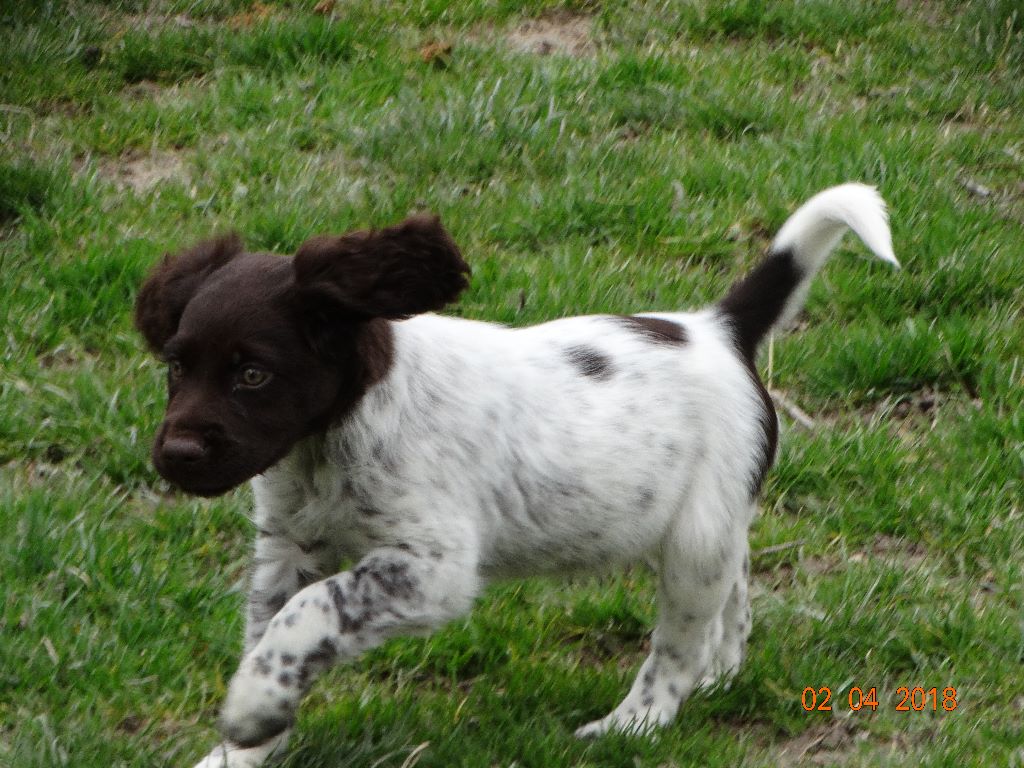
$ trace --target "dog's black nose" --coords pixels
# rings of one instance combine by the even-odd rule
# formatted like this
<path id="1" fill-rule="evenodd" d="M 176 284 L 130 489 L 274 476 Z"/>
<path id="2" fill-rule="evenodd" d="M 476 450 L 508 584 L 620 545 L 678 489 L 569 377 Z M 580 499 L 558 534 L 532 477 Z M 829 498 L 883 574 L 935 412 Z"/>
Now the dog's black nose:
<path id="1" fill-rule="evenodd" d="M 190 436 L 174 436 L 165 438 L 161 447 L 162 458 L 167 462 L 177 464 L 194 464 L 203 458 L 207 451 L 207 447 L 200 439 Z"/>

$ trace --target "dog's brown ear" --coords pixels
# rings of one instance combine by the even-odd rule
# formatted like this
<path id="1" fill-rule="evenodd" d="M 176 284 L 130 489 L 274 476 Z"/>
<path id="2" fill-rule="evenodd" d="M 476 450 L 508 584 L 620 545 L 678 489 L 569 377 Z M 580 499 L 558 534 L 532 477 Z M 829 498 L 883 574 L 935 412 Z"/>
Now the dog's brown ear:
<path id="1" fill-rule="evenodd" d="M 341 236 L 319 236 L 311 238 L 300 246 L 293 261 L 298 290 L 305 295 L 328 301 L 357 316 L 399 319 L 441 308 L 455 299 L 468 285 L 469 268 L 456 245 L 436 216 L 415 215 L 394 226 L 378 230 L 352 232 Z"/>
<path id="2" fill-rule="evenodd" d="M 182 313 L 194 294 L 207 277 L 243 251 L 242 240 L 234 233 L 206 240 L 177 255 L 167 254 L 151 272 L 142 286 L 136 299 L 134 320 L 136 329 L 142 334 L 151 350 L 159 355 L 168 340 L 176 332 Z"/>

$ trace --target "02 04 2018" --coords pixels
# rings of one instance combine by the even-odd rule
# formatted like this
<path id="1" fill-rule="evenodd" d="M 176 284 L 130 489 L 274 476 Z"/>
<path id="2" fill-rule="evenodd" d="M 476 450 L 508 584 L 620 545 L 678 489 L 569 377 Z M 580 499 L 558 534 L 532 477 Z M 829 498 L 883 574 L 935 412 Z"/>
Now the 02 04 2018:
<path id="1" fill-rule="evenodd" d="M 898 712 L 908 712 L 939 711 L 952 712 L 958 708 L 957 688 L 951 687 L 899 686 L 896 690 L 891 702 L 894 710 Z M 864 709 L 874 711 L 885 702 L 880 702 L 877 687 L 862 688 L 856 685 L 850 688 L 845 702 L 833 695 L 833 691 L 827 686 L 814 687 L 810 686 L 804 688 L 801 694 L 801 705 L 806 712 L 823 711 L 832 711 L 834 706 L 841 706 L 845 703 L 850 711 L 860 711 Z"/>

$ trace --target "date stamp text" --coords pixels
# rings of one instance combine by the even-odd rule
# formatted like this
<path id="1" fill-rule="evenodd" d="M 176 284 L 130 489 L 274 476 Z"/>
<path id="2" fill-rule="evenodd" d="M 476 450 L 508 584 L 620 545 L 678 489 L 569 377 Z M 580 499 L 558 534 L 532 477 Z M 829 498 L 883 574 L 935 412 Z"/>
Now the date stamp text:
<path id="1" fill-rule="evenodd" d="M 891 702 L 896 712 L 908 712 L 939 711 L 952 712 L 958 708 L 957 689 L 953 687 L 947 687 L 940 689 L 936 687 L 927 688 L 920 686 L 912 687 L 902 686 L 897 688 Z M 834 706 L 842 706 L 844 702 L 838 701 L 829 687 L 823 686 L 815 688 L 810 686 L 803 689 L 801 696 L 801 703 L 805 712 L 832 711 Z M 866 709 L 875 712 L 880 706 L 886 706 L 879 699 L 877 687 L 863 688 L 855 686 L 850 688 L 845 703 L 849 710 L 856 712 Z"/>

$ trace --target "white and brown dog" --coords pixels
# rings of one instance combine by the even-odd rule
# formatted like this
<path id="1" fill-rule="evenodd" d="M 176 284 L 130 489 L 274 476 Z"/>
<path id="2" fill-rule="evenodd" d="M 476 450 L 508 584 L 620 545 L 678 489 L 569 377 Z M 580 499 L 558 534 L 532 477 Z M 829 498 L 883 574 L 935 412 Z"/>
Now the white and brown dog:
<path id="1" fill-rule="evenodd" d="M 467 285 L 468 268 L 437 218 L 415 217 L 391 228 L 310 239 L 291 258 L 244 251 L 236 237 L 219 238 L 163 260 L 140 290 L 135 322 L 151 348 L 168 362 L 169 404 L 152 451 L 160 475 L 189 492 L 214 496 L 252 478 L 257 531 L 244 652 L 222 712 L 224 742 L 200 766 L 256 766 L 285 743 L 301 698 L 324 670 L 398 635 L 427 632 L 467 613 L 489 581 L 530 574 L 574 572 L 645 559 L 658 569 L 658 620 L 649 654 L 626 698 L 610 714 L 577 730 L 581 737 L 667 724 L 694 689 L 738 669 L 750 627 L 747 538 L 759 489 L 775 455 L 778 420 L 753 363 L 759 342 L 802 307 L 809 284 L 848 227 L 879 257 L 896 265 L 883 201 L 872 188 L 852 183 L 817 194 L 784 224 L 764 262 L 716 304 L 700 311 L 573 317 L 521 329 L 428 314 L 454 300 Z M 336 572 L 345 559 L 359 561 L 350 571 Z"/>

